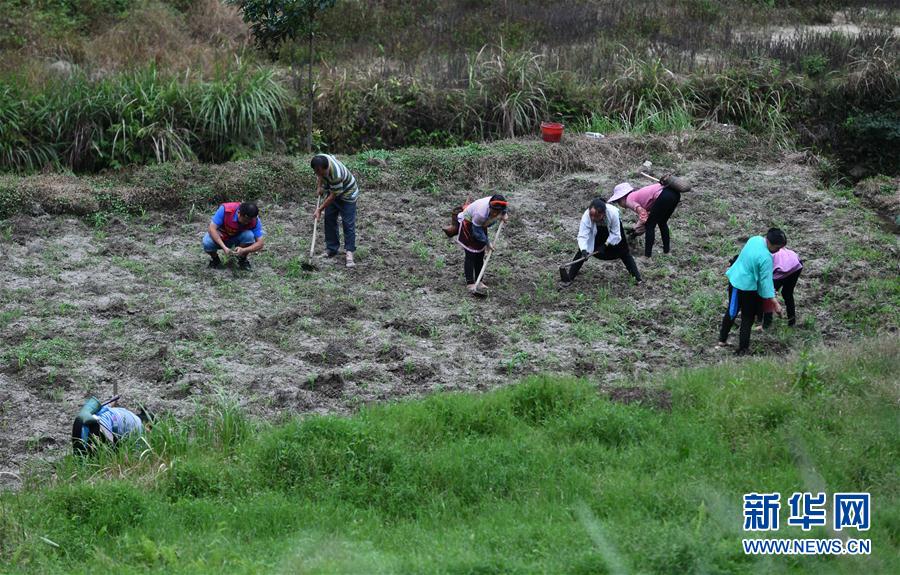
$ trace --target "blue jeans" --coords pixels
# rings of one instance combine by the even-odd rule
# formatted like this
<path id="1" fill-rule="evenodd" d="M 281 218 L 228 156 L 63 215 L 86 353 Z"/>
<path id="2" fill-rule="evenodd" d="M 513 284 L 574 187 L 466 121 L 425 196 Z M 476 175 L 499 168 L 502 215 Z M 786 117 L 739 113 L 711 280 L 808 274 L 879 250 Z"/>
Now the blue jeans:
<path id="1" fill-rule="evenodd" d="M 355 229 L 356 211 L 356 202 L 346 202 L 340 199 L 336 199 L 325 208 L 324 215 L 325 236 L 326 246 L 327 250 L 332 253 L 338 252 L 340 245 L 340 239 L 337 224 L 338 213 L 341 218 L 344 236 L 344 244 L 346 252 L 352 252 L 356 251 L 356 233 Z"/>
<path id="2" fill-rule="evenodd" d="M 224 240 L 225 245 L 230 248 L 237 246 L 248 246 L 252 244 L 256 241 L 253 232 L 249 230 L 247 230 L 235 236 Z M 204 251 L 208 253 L 214 253 L 221 249 L 213 240 L 208 232 L 207 232 L 202 241 Z"/>

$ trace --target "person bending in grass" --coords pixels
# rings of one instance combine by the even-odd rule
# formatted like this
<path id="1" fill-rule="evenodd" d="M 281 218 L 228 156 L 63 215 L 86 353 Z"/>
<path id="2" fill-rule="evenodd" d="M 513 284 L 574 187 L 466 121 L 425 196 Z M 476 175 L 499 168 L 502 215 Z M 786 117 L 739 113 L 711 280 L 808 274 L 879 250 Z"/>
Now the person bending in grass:
<path id="1" fill-rule="evenodd" d="M 671 187 L 666 186 L 662 183 L 655 183 L 636 190 L 629 183 L 625 182 L 615 186 L 613 194 L 608 201 L 630 209 L 638 215 L 638 223 L 630 232 L 634 237 L 646 233 L 644 245 L 644 256 L 650 259 L 655 241 L 655 227 L 659 228 L 664 253 L 668 254 L 670 250 L 670 231 L 667 223 L 673 214 L 681 198 L 680 193 Z"/>
<path id="2" fill-rule="evenodd" d="M 348 268 L 355 267 L 354 254 L 356 247 L 356 220 L 359 189 L 355 178 L 345 165 L 333 156 L 326 154 L 318 154 L 311 159 L 311 166 L 317 177 L 317 192 L 320 199 L 325 191 L 329 194 L 313 214 L 313 218 L 317 220 L 324 213 L 326 250 L 322 257 L 331 259 L 338 254 L 340 246 L 340 237 L 337 226 L 338 215 L 340 215 L 343 229 L 346 264 Z"/>
<path id="3" fill-rule="evenodd" d="M 222 263 L 218 254 L 219 249 L 223 250 L 226 255 L 235 255 L 238 259 L 239 268 L 243 270 L 251 270 L 251 265 L 248 259 L 248 255 L 259 251 L 263 248 L 265 233 L 263 229 L 261 220 L 258 216 L 259 211 L 257 205 L 251 202 L 229 202 L 220 205 L 210 221 L 207 232 L 202 241 L 204 251 L 210 256 L 209 268 L 222 268 Z"/>
<path id="4" fill-rule="evenodd" d="M 742 315 L 740 330 L 739 346 L 735 353 L 740 355 L 748 353 L 752 326 L 755 318 L 769 309 L 781 315 L 781 307 L 776 298 L 773 280 L 773 260 L 772 255 L 785 246 L 787 241 L 784 232 L 777 228 L 770 228 L 765 236 L 754 236 L 749 239 L 734 262 L 725 273 L 729 280 L 728 293 L 728 307 L 723 317 L 717 347 L 729 346 L 727 339 L 738 312 Z"/>
<path id="5" fill-rule="evenodd" d="M 467 206 L 458 214 L 459 228 L 456 240 L 464 250 L 464 274 L 469 292 L 474 294 L 488 287 L 484 284 L 476 285 L 476 281 L 481 272 L 484 262 L 485 254 L 494 248 L 489 241 L 488 228 L 498 221 L 508 222 L 508 202 L 502 194 L 495 195 L 478 199 Z"/>
<path id="6" fill-rule="evenodd" d="M 629 272 L 634 278 L 637 284 L 642 284 L 642 278 L 635 261 L 630 252 L 621 221 L 618 208 L 597 197 L 591 203 L 582 215 L 577 239 L 578 249 L 572 261 L 585 260 L 590 256 L 603 260 L 621 260 Z M 585 261 L 579 261 L 570 265 L 569 270 L 569 281 L 561 283 L 562 287 L 569 287 Z"/>
<path id="7" fill-rule="evenodd" d="M 110 405 L 101 405 L 97 399 L 92 397 L 84 405 L 73 423 L 72 436 L 73 453 L 82 455 L 93 453 L 96 449 L 98 444 L 106 444 L 114 446 L 123 438 L 142 435 L 145 430 L 149 430 L 152 424 L 152 417 L 143 407 L 138 414 L 124 408 L 117 407 L 115 402 Z"/>

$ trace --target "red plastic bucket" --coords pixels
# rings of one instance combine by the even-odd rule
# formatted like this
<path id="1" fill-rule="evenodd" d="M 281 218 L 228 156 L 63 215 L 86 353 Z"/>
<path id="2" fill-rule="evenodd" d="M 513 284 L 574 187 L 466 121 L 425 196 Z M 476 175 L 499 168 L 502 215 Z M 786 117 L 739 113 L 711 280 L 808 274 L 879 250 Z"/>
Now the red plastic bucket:
<path id="1" fill-rule="evenodd" d="M 542 122 L 540 126 L 541 128 L 542 139 L 547 142 L 560 142 L 564 129 L 563 124 L 550 122 Z"/>

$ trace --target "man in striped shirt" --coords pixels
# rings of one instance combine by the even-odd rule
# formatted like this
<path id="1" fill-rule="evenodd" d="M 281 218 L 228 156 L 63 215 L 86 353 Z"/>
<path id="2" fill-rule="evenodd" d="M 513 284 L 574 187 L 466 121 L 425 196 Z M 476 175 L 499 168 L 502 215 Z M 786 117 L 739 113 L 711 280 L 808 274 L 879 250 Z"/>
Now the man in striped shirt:
<path id="1" fill-rule="evenodd" d="M 123 438 L 142 435 L 145 430 L 151 427 L 152 416 L 142 407 L 138 415 L 127 409 L 115 406 L 115 402 L 110 405 L 101 404 L 96 398 L 91 397 L 84 405 L 73 423 L 72 438 L 74 453 L 84 455 L 94 452 L 98 442 L 114 446 Z"/>
<path id="2" fill-rule="evenodd" d="M 311 166 L 318 179 L 317 193 L 320 199 L 324 192 L 329 193 L 324 201 L 314 212 L 313 216 L 317 221 L 324 212 L 325 220 L 325 229 L 326 251 L 322 257 L 330 258 L 337 255 L 340 247 L 340 238 L 337 226 L 337 218 L 340 213 L 344 235 L 344 244 L 347 267 L 355 267 L 354 254 L 356 247 L 356 202 L 360 192 L 354 176 L 341 161 L 328 154 L 318 154 L 311 159 Z"/>

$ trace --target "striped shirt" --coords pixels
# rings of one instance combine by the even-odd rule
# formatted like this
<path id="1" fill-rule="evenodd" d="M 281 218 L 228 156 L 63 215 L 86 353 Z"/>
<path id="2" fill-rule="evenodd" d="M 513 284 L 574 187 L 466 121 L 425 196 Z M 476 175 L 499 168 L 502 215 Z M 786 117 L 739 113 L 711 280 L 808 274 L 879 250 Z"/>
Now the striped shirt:
<path id="1" fill-rule="evenodd" d="M 140 435 L 143 430 L 143 425 L 139 417 L 129 410 L 124 408 L 112 407 L 112 408 L 104 406 L 96 415 L 100 426 L 101 431 L 107 439 L 114 442 L 127 435 L 134 433 Z"/>
<path id="2" fill-rule="evenodd" d="M 322 179 L 324 190 L 328 193 L 334 194 L 336 198 L 349 203 L 355 202 L 359 194 L 359 189 L 354 176 L 345 165 L 333 156 L 326 154 L 319 154 L 327 159 L 329 165 L 327 174 Z"/>

